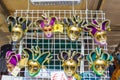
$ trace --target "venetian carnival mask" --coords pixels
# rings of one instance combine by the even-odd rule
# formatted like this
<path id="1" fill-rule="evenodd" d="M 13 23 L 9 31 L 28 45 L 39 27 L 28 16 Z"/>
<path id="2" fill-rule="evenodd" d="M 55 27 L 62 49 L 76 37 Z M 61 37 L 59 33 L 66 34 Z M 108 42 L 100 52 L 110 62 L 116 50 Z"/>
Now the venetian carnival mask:
<path id="1" fill-rule="evenodd" d="M 17 42 L 20 41 L 25 34 L 27 30 L 31 23 L 32 22 L 28 20 L 26 23 L 26 20 L 20 17 L 15 17 L 9 16 L 7 19 L 9 26 L 9 30 L 11 33 L 11 37 L 13 42 Z"/>
<path id="2" fill-rule="evenodd" d="M 20 55 L 15 53 L 11 51 L 7 51 L 6 55 L 6 59 L 8 71 L 9 72 L 11 73 L 14 69 L 16 65 L 17 67 L 17 65 L 19 62 L 21 58 Z"/>
<path id="3" fill-rule="evenodd" d="M 89 55 L 88 54 L 86 58 L 90 65 L 90 66 L 96 75 L 97 74 L 99 76 L 105 75 L 104 74 L 105 71 L 108 67 L 110 62 L 112 62 L 114 60 L 112 56 L 109 54 L 105 52 L 102 52 L 104 51 L 100 49 L 102 48 L 96 48 L 96 50 L 91 52 Z"/>
<path id="4" fill-rule="evenodd" d="M 78 66 L 80 66 L 80 62 L 83 57 L 80 53 L 75 52 L 77 51 L 70 52 L 72 51 L 66 52 L 62 51 L 64 52 L 60 52 L 62 53 L 58 55 L 58 59 L 63 62 L 62 63 L 62 64 L 65 74 L 69 77 L 71 77 L 75 75 L 76 73 L 76 69 L 77 71 Z"/>
<path id="5" fill-rule="evenodd" d="M 79 37 L 82 30 L 83 22 L 83 20 L 79 20 L 79 16 L 73 16 L 73 18 L 72 19 L 68 18 L 63 20 L 67 27 L 67 34 L 71 41 L 75 41 L 78 40 Z"/>
<path id="6" fill-rule="evenodd" d="M 45 62 L 50 60 L 51 59 L 50 54 L 50 52 L 47 52 L 41 53 L 39 48 L 37 45 L 36 47 L 32 47 L 34 48 L 32 49 L 27 48 L 23 49 L 23 52 L 29 56 L 28 59 L 28 64 L 27 62 L 28 67 L 26 68 L 28 68 L 28 72 L 31 77 L 33 77 L 37 75 L 42 67 L 42 66 Z"/>
<path id="7" fill-rule="evenodd" d="M 108 20 L 103 21 L 101 24 L 96 21 L 97 20 L 92 20 L 92 24 L 88 25 L 87 24 L 87 28 L 88 28 L 90 33 L 93 37 L 96 43 L 98 43 L 100 45 L 106 45 L 107 38 L 106 34 L 106 30 L 109 30 L 110 32 L 110 21 Z"/>
<path id="8" fill-rule="evenodd" d="M 39 25 L 42 30 L 44 33 L 44 34 L 47 38 L 51 38 L 53 35 L 53 31 L 54 33 L 53 28 L 56 18 L 54 17 L 50 17 L 52 18 L 44 18 L 40 20 L 38 20 L 36 21 L 36 25 Z"/>

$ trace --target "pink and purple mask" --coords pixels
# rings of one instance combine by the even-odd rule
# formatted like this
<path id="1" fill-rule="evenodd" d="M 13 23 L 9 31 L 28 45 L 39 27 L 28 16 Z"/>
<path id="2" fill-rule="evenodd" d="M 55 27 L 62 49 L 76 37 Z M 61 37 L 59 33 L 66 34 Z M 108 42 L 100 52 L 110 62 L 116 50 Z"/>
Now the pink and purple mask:
<path id="1" fill-rule="evenodd" d="M 92 20 L 92 24 L 87 25 L 87 29 L 85 30 L 89 31 L 89 32 L 92 36 L 97 44 L 102 45 L 106 45 L 107 41 L 107 37 L 106 32 L 107 30 L 110 31 L 110 21 L 108 20 L 103 21 L 102 23 L 98 23 L 96 20 Z"/>
<path id="2" fill-rule="evenodd" d="M 53 35 L 53 31 L 54 33 L 53 27 L 55 23 L 56 18 L 54 17 L 49 18 L 51 19 L 47 18 L 46 18 L 39 20 L 38 19 L 36 23 L 39 24 L 39 25 L 43 31 L 45 36 L 48 38 L 51 38 Z"/>
<path id="3" fill-rule="evenodd" d="M 9 72 L 11 73 L 15 67 L 16 65 L 17 67 L 17 64 L 20 60 L 21 59 L 20 55 L 15 53 L 11 51 L 7 51 L 6 55 L 6 59 L 8 71 Z"/>

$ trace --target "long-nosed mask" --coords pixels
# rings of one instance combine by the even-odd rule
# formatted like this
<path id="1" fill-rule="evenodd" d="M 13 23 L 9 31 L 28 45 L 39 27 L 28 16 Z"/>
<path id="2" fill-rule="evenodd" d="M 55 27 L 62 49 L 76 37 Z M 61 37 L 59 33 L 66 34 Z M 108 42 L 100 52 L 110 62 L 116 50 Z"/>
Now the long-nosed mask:
<path id="1" fill-rule="evenodd" d="M 29 67 L 27 67 L 29 75 L 32 77 L 36 76 L 39 72 L 42 67 L 42 66 L 45 62 L 50 60 L 51 59 L 50 54 L 50 52 L 47 52 L 41 53 L 39 48 L 37 45 L 36 47 L 32 47 L 34 48 L 32 49 L 27 48 L 23 49 L 23 52 L 28 55 L 28 61 L 27 66 Z"/>
<path id="2" fill-rule="evenodd" d="M 90 65 L 90 68 L 92 68 L 93 72 L 99 76 L 105 75 L 104 74 L 105 70 L 106 70 L 110 63 L 111 62 L 115 59 L 109 54 L 105 52 L 102 52 L 104 51 L 100 49 L 102 48 L 96 48 L 96 50 L 91 52 L 89 55 L 88 54 L 86 58 Z"/>

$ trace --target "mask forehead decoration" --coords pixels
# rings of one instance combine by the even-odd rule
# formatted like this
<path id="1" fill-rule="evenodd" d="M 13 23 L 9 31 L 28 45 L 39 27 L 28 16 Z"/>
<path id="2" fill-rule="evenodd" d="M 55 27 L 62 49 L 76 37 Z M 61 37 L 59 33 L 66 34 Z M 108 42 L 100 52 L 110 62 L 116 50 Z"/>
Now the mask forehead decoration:
<path id="1" fill-rule="evenodd" d="M 106 45 L 107 43 L 106 44 L 107 38 L 106 32 L 107 30 L 110 31 L 110 21 L 108 20 L 103 21 L 102 23 L 98 23 L 98 21 L 96 20 L 92 20 L 92 23 L 87 25 L 87 29 L 85 30 L 89 31 L 90 35 L 94 38 L 95 42 L 100 45 Z"/>
<path id="2" fill-rule="evenodd" d="M 84 21 L 82 20 L 80 20 L 79 16 L 73 16 L 73 18 L 67 18 L 63 20 L 64 23 L 67 28 L 67 34 L 71 41 L 75 41 L 79 39 L 80 33 L 81 33 Z"/>
<path id="3" fill-rule="evenodd" d="M 53 27 L 54 32 L 58 32 L 63 33 L 63 24 L 62 19 L 57 17 L 55 23 Z"/>
<path id="4" fill-rule="evenodd" d="M 34 47 L 31 49 L 27 48 L 23 49 L 23 52 L 28 55 L 28 65 L 27 63 L 28 67 L 28 71 L 30 76 L 33 77 L 37 75 L 42 67 L 42 66 L 45 62 L 49 62 L 50 58 L 51 60 L 50 53 L 51 52 L 45 52 L 41 53 L 40 49 L 37 45 L 36 47 Z"/>
<path id="5" fill-rule="evenodd" d="M 14 69 L 15 67 L 15 65 L 16 67 L 19 62 L 21 58 L 20 55 L 15 53 L 11 51 L 7 51 L 6 56 L 6 60 L 8 71 L 9 72 L 11 73 Z"/>
<path id="6" fill-rule="evenodd" d="M 104 73 L 106 69 L 109 65 L 114 59 L 111 55 L 105 52 L 102 52 L 104 51 L 100 48 L 96 48 L 96 50 L 91 52 L 89 55 L 88 54 L 86 58 L 90 65 L 90 66 L 94 72 L 96 74 L 100 76 L 104 75 Z"/>
<path id="7" fill-rule="evenodd" d="M 71 52 L 73 51 L 66 52 L 65 51 L 61 52 L 58 56 L 58 58 L 61 62 L 62 60 L 62 65 L 64 69 L 65 74 L 69 77 L 71 77 L 75 75 L 76 73 L 76 69 L 77 71 L 78 66 L 80 66 L 80 62 L 83 57 L 81 54 L 75 51 Z"/>
<path id="8" fill-rule="evenodd" d="M 27 31 L 29 26 L 31 26 L 31 21 L 29 20 L 23 19 L 25 18 L 18 17 L 8 16 L 7 21 L 9 25 L 9 28 L 8 26 L 10 33 L 11 31 L 11 37 L 13 42 L 17 42 L 21 40 Z"/>
<path id="9" fill-rule="evenodd" d="M 44 34 L 47 38 L 51 38 L 53 35 L 53 27 L 55 23 L 56 17 L 53 17 L 47 18 L 43 16 L 42 15 L 42 19 L 36 21 L 35 24 L 40 26 L 40 27 L 44 33 Z"/>

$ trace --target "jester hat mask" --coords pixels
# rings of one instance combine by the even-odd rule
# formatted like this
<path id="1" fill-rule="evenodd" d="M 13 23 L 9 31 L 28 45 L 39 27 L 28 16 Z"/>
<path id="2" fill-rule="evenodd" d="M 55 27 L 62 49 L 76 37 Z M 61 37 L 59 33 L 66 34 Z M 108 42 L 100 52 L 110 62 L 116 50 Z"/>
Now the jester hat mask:
<path id="1" fill-rule="evenodd" d="M 11 33 L 11 37 L 13 42 L 19 42 L 23 37 L 27 31 L 29 26 L 31 25 L 31 21 L 29 20 L 23 19 L 25 18 L 18 17 L 8 16 L 7 21 L 9 25 L 9 30 Z"/>
<path id="2" fill-rule="evenodd" d="M 11 51 L 7 51 L 6 55 L 6 59 L 8 71 L 9 72 L 11 73 L 14 69 L 16 65 L 17 67 L 17 65 L 19 62 L 21 58 L 20 55 L 15 53 Z"/>
<path id="3" fill-rule="evenodd" d="M 87 29 L 85 30 L 89 29 L 88 30 L 90 34 L 94 39 L 97 44 L 102 45 L 106 45 L 107 38 L 106 33 L 107 30 L 110 31 L 110 21 L 108 20 L 103 21 L 102 23 L 98 23 L 97 20 L 92 20 L 92 24 L 87 25 Z"/>
<path id="4" fill-rule="evenodd" d="M 81 54 L 75 51 L 71 52 L 73 51 L 65 52 L 64 51 L 62 52 L 58 55 L 58 58 L 61 62 L 62 60 L 62 65 L 64 69 L 65 74 L 69 77 L 71 77 L 75 75 L 76 75 L 76 71 L 78 67 L 79 65 L 80 67 L 80 62 L 83 57 Z"/>
<path id="5" fill-rule="evenodd" d="M 44 33 L 44 34 L 47 38 L 51 38 L 53 35 L 53 31 L 54 33 L 53 29 L 53 25 L 54 26 L 56 18 L 54 17 L 46 18 L 43 16 L 42 15 L 42 19 L 36 21 L 35 24 L 40 26 L 40 27 Z"/>
<path id="6" fill-rule="evenodd" d="M 23 52 L 28 55 L 28 64 L 27 62 L 28 68 L 28 72 L 31 77 L 33 77 L 37 75 L 42 67 L 42 65 L 46 62 L 47 62 L 51 59 L 50 54 L 50 52 L 45 52 L 41 53 L 40 49 L 37 45 L 36 47 L 34 47 L 31 49 L 27 48 L 23 49 Z"/>
<path id="7" fill-rule="evenodd" d="M 67 18 L 63 20 L 64 23 L 67 28 L 67 34 L 71 41 L 75 41 L 79 39 L 80 33 L 81 33 L 84 21 L 79 19 L 79 16 L 73 16 L 73 18 Z"/>
<path id="8" fill-rule="evenodd" d="M 91 52 L 89 55 L 88 54 L 86 58 L 90 65 L 90 68 L 92 68 L 93 72 L 99 76 L 105 75 L 104 74 L 104 73 L 107 67 L 109 66 L 110 62 L 112 62 L 114 59 L 111 55 L 105 52 L 102 52 L 104 51 L 100 48 L 96 48 L 96 50 Z"/>

